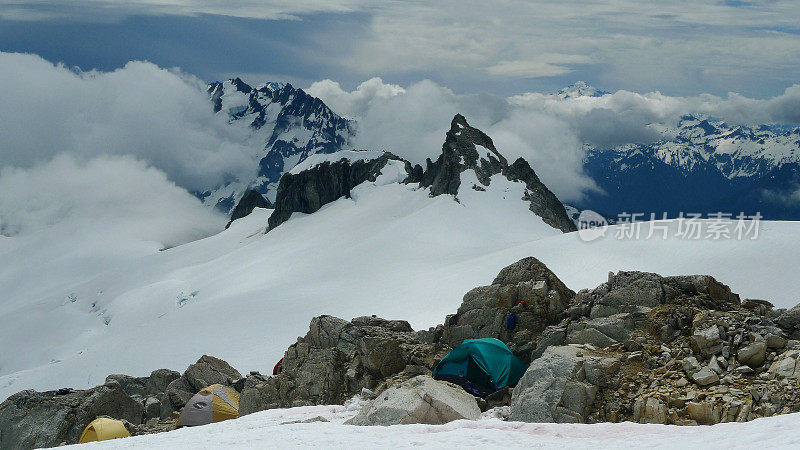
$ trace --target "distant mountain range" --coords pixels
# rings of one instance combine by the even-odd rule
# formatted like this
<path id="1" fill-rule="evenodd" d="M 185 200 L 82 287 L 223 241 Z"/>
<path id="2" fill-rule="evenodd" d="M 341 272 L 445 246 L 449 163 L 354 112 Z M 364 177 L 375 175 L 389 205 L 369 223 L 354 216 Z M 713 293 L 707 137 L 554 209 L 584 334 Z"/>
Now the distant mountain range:
<path id="1" fill-rule="evenodd" d="M 584 169 L 605 193 L 590 193 L 585 200 L 574 205 L 581 209 L 591 209 L 613 217 L 621 213 L 667 213 L 672 217 L 681 212 L 717 212 L 754 214 L 759 211 L 765 218 L 787 220 L 800 218 L 800 127 L 788 130 L 764 125 L 753 128 L 739 125 L 735 126 L 698 115 L 686 115 L 675 126 L 653 125 L 662 137 L 658 141 L 646 144 L 626 144 L 611 148 L 595 148 L 588 146 Z"/>
<path id="2" fill-rule="evenodd" d="M 759 212 L 767 219 L 800 220 L 800 128 L 775 125 L 751 127 L 731 124 L 700 115 L 685 115 L 675 124 L 654 123 L 649 126 L 660 136 L 655 142 L 626 144 L 604 148 L 585 144 L 584 172 L 593 179 L 601 190 L 588 193 L 583 200 L 572 204 L 577 210 L 591 209 L 613 219 L 622 213 L 667 214 L 672 218 L 680 213 L 744 212 L 749 215 Z M 280 177 L 311 155 L 332 153 L 349 148 L 355 133 L 355 123 L 336 114 L 320 100 L 286 83 L 268 83 L 255 88 L 237 78 L 222 82 L 210 83 L 208 91 L 214 112 L 227 115 L 232 126 L 250 129 L 249 145 L 253 150 L 254 164 L 258 164 L 258 175 L 252 180 L 237 180 L 197 195 L 206 203 L 230 213 L 240 198 L 250 189 L 256 190 L 270 201 L 274 201 Z M 598 97 L 609 94 L 580 81 L 557 92 L 556 97 L 565 101 L 583 96 Z"/>

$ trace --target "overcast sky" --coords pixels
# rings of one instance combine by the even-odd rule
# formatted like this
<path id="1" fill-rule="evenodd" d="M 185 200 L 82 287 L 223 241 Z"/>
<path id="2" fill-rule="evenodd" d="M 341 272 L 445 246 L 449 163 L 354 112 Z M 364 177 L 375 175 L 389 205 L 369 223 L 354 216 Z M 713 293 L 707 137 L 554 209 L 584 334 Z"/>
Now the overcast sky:
<path id="1" fill-rule="evenodd" d="M 357 120 L 359 131 L 353 146 L 390 151 L 418 162 L 437 157 L 452 115 L 459 112 L 490 135 L 506 158 L 526 157 L 542 179 L 563 201 L 575 201 L 597 186 L 583 172 L 584 143 L 602 147 L 657 139 L 649 123 L 673 123 L 683 114 L 697 112 L 736 123 L 800 125 L 800 1 L 742 1 L 490 1 L 242 0 L 0 0 L 0 234 L 23 233 L 60 223 L 86 228 L 114 222 L 117 235 L 135 235 L 171 246 L 220 229 L 226 220 L 189 193 L 214 188 L 233 178 L 251 179 L 262 147 L 248 148 L 246 131 L 228 126 L 224 115 L 213 115 L 204 83 L 239 76 L 249 82 L 288 81 L 322 99 L 338 113 Z M 580 79 L 614 94 L 561 100 L 549 94 Z"/>
<path id="2" fill-rule="evenodd" d="M 488 93 L 505 96 L 530 92 L 550 92 L 580 79 L 606 90 L 659 91 L 668 95 L 726 94 L 730 91 L 761 99 L 778 95 L 800 79 L 800 2 L 780 0 L 742 1 L 659 1 L 637 0 L 593 1 L 424 0 L 402 1 L 327 0 L 148 0 L 0 0 L 0 51 L 29 52 L 85 70 L 98 69 L 106 71 L 121 67 L 130 60 L 147 60 L 163 67 L 178 67 L 208 82 L 236 75 L 254 83 L 267 80 L 290 81 L 302 87 L 323 79 L 337 80 L 347 90 L 377 75 L 388 83 L 406 85 L 428 78 L 459 93 Z"/>

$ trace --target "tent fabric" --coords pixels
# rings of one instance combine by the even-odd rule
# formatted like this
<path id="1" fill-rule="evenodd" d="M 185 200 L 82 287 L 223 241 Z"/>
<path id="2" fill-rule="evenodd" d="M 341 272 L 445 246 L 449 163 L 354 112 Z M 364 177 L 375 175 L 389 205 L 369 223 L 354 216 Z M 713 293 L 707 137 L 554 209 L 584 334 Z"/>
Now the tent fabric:
<path id="1" fill-rule="evenodd" d="M 79 443 L 108 440 L 112 439 L 130 437 L 130 434 L 121 421 L 108 418 L 97 418 L 88 425 L 84 430 L 78 442 Z"/>
<path id="2" fill-rule="evenodd" d="M 239 393 L 233 389 L 219 384 L 214 384 L 203 389 L 193 396 L 185 406 L 180 415 L 176 427 L 205 425 L 205 424 L 238 418 L 239 400 Z"/>
<path id="3" fill-rule="evenodd" d="M 514 387 L 525 372 L 527 368 L 508 348 L 502 341 L 492 338 L 483 338 L 481 339 L 468 339 L 445 356 L 435 367 L 433 373 L 433 378 L 459 382 L 462 386 L 468 383 L 481 391 L 490 391 L 488 393 L 507 387 Z"/>

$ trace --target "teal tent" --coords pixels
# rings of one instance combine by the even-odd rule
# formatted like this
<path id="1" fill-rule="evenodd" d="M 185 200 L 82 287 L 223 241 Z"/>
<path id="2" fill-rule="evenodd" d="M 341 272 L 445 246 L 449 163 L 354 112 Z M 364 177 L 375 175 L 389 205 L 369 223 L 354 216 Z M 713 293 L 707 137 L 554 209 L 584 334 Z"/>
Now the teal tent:
<path id="1" fill-rule="evenodd" d="M 484 396 L 502 388 L 515 386 L 525 372 L 527 368 L 509 349 L 502 341 L 493 338 L 467 339 L 459 346 L 446 355 L 436 366 L 433 371 L 433 378 L 453 382 L 462 386 L 469 391 Z"/>

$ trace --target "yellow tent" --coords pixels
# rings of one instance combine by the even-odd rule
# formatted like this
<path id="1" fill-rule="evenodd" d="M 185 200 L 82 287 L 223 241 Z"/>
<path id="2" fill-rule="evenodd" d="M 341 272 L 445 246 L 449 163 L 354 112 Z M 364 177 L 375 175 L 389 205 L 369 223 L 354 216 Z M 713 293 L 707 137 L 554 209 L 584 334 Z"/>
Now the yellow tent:
<path id="1" fill-rule="evenodd" d="M 184 407 L 176 424 L 176 427 L 204 425 L 215 422 L 238 418 L 239 401 L 240 397 L 239 393 L 233 389 L 219 384 L 214 384 L 201 390 L 191 398 Z"/>
<path id="2" fill-rule="evenodd" d="M 121 421 L 108 418 L 97 418 L 88 425 L 83 432 L 78 442 L 79 443 L 108 440 L 112 439 L 130 437 L 129 433 Z"/>

